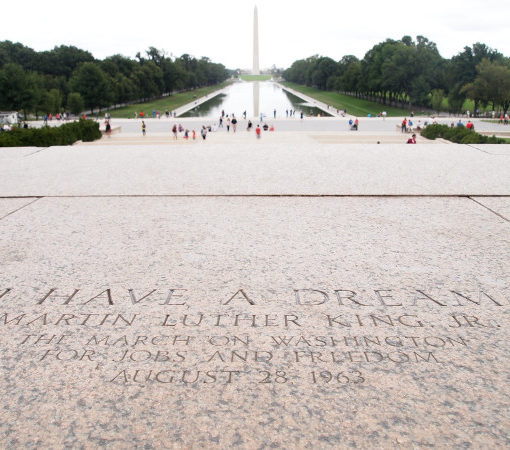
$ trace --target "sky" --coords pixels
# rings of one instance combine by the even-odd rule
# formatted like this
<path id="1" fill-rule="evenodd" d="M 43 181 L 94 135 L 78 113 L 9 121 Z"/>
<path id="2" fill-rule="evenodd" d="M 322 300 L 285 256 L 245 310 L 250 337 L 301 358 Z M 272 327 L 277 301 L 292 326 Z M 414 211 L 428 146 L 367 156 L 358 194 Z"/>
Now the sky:
<path id="1" fill-rule="evenodd" d="M 37 0 L 25 0 L 22 5 L 3 12 L 0 39 L 19 42 L 38 51 L 47 50 L 60 45 L 72 45 L 91 52 L 98 60 L 117 53 L 134 58 L 137 52 L 143 54 L 148 47 L 152 46 L 165 51 L 170 56 L 178 56 L 187 53 L 198 58 L 205 56 L 232 69 L 249 69 L 252 65 L 253 31 L 253 9 L 257 4 L 259 19 L 260 68 L 278 67 L 287 68 L 296 60 L 317 54 L 339 60 L 345 55 L 353 54 L 361 59 L 370 48 L 388 38 L 399 39 L 405 35 L 416 36 L 421 35 L 436 43 L 442 56 L 448 58 L 462 51 L 465 45 L 482 42 L 510 57 L 510 37 L 509 32 L 510 0 L 307 0 L 266 0 L 246 1 L 200 0 L 102 1 L 97 0 L 53 2 Z"/>

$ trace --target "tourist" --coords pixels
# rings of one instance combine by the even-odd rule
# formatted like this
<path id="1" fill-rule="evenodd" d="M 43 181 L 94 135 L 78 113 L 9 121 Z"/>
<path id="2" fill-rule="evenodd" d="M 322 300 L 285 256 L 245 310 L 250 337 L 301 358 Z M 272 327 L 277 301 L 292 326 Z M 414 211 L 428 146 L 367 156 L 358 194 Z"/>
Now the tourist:
<path id="1" fill-rule="evenodd" d="M 407 140 L 407 144 L 416 144 L 416 134 L 413 134 L 412 137 Z"/>
<path id="2" fill-rule="evenodd" d="M 289 112 L 287 108 L 286 113 L 286 114 L 287 119 L 289 116 Z"/>
<path id="3" fill-rule="evenodd" d="M 358 118 L 355 118 L 354 125 L 356 131 L 358 131 L 359 127 L 359 122 Z"/>
<path id="4" fill-rule="evenodd" d="M 260 139 L 261 135 L 261 129 L 259 124 L 258 124 L 255 131 L 256 133 L 257 140 L 258 139 Z"/>
<path id="5" fill-rule="evenodd" d="M 179 138 L 177 136 L 177 127 L 175 123 L 172 128 L 172 132 L 174 136 L 174 140 L 175 139 Z"/>
<path id="6" fill-rule="evenodd" d="M 233 114 L 232 122 L 231 120 L 231 122 L 234 134 L 236 132 L 237 126 L 237 120 Z"/>
<path id="7" fill-rule="evenodd" d="M 192 133 L 192 139 L 195 140 L 196 140 L 196 132 L 193 128 Z"/>
<path id="8" fill-rule="evenodd" d="M 460 120 L 457 122 L 457 127 L 464 127 L 464 125 L 462 121 L 463 120 L 458 119 Z"/>
<path id="9" fill-rule="evenodd" d="M 142 118 L 144 118 L 144 113 L 142 110 L 140 113 L 140 118 L 144 119 Z"/>
<path id="10" fill-rule="evenodd" d="M 230 128 L 231 121 L 229 117 L 228 118 L 228 114 L 227 117 L 226 124 L 227 132 L 229 132 Z"/>
<path id="11" fill-rule="evenodd" d="M 274 118 L 276 118 L 276 110 L 275 108 L 273 112 Z"/>
<path id="12" fill-rule="evenodd" d="M 205 139 L 206 141 L 207 132 L 207 128 L 204 126 L 203 125 L 201 131 L 201 135 L 204 141 Z"/>
<path id="13" fill-rule="evenodd" d="M 189 131 L 187 128 L 184 133 L 184 137 L 187 141 L 189 137 Z"/>
<path id="14" fill-rule="evenodd" d="M 219 127 L 221 127 L 222 129 L 223 125 L 223 118 L 224 117 L 220 116 L 219 121 Z"/>
<path id="15" fill-rule="evenodd" d="M 248 133 L 250 130 L 251 132 L 252 124 L 251 120 L 248 120 L 247 129 Z"/>
<path id="16" fill-rule="evenodd" d="M 408 132 L 407 131 L 407 118 L 404 118 L 404 119 L 401 124 L 401 129 L 402 133 Z"/>
<path id="17" fill-rule="evenodd" d="M 165 112 L 165 115 L 168 120 L 170 114 L 168 108 Z"/>
<path id="18" fill-rule="evenodd" d="M 264 131 L 267 131 L 269 128 L 270 127 L 266 124 L 268 123 L 264 123 L 263 128 Z"/>
<path id="19" fill-rule="evenodd" d="M 303 115 L 304 116 L 302 111 L 301 110 L 300 117 L 302 119 L 303 119 Z"/>
<path id="20" fill-rule="evenodd" d="M 473 130 L 474 132 L 474 124 L 469 120 L 466 125 L 466 128 L 470 130 Z"/>
<path id="21" fill-rule="evenodd" d="M 104 123 L 106 123 L 105 128 L 106 134 L 110 139 L 111 135 L 111 126 L 109 120 L 105 120 L 107 121 Z"/>
<path id="22" fill-rule="evenodd" d="M 271 132 L 274 132 L 275 129 L 273 124 L 271 124 L 269 128 L 270 133 Z"/>
<path id="23" fill-rule="evenodd" d="M 142 119 L 142 125 L 141 123 L 142 129 L 142 133 L 144 137 L 146 134 L 146 125 L 144 121 Z"/>
<path id="24" fill-rule="evenodd" d="M 243 118 L 246 119 L 247 115 L 247 111 L 245 110 L 243 113 Z"/>
<path id="25" fill-rule="evenodd" d="M 181 125 L 183 124 L 179 124 L 178 127 L 179 134 L 180 132 L 181 134 L 184 130 L 183 126 Z"/>

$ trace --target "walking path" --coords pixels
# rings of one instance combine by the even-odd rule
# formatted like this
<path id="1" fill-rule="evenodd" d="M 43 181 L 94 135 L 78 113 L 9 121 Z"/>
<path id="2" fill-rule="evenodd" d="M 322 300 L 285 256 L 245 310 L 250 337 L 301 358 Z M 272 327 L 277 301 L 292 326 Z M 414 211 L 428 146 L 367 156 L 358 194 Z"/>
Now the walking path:
<path id="1" fill-rule="evenodd" d="M 206 102 L 219 95 L 225 91 L 230 87 L 228 86 L 223 88 L 206 95 L 195 100 L 174 110 L 176 117 L 178 117 L 187 112 Z"/>
<path id="2" fill-rule="evenodd" d="M 284 90 L 302 99 L 311 104 L 317 108 L 322 110 L 327 113 L 335 117 L 349 118 L 354 118 L 356 117 L 348 114 L 344 114 L 342 110 L 338 110 L 335 108 L 331 107 L 327 104 L 319 101 L 298 91 L 277 82 L 274 83 Z"/>

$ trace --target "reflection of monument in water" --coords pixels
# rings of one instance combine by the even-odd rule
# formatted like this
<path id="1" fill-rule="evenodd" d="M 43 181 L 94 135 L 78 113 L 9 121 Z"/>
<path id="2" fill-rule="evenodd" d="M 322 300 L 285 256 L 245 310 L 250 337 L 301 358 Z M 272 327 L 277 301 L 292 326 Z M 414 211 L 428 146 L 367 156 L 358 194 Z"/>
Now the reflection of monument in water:
<path id="1" fill-rule="evenodd" d="M 252 75 L 260 75 L 259 62 L 259 52 L 258 29 L 258 13 L 257 6 L 254 7 L 253 44 L 253 64 Z M 255 80 L 253 83 L 253 96 L 254 112 L 253 114 L 256 119 L 259 115 L 259 82 Z"/>

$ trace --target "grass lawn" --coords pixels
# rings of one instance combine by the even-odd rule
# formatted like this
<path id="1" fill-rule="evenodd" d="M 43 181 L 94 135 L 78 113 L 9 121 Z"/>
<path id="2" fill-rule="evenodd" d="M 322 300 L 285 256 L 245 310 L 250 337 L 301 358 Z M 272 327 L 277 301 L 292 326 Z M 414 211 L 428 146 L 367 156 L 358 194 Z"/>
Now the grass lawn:
<path id="1" fill-rule="evenodd" d="M 181 93 L 175 94 L 148 102 L 144 103 L 135 104 L 115 109 L 109 111 L 113 119 L 114 118 L 133 118 L 136 111 L 139 114 L 142 110 L 147 117 L 152 117 L 152 110 L 160 111 L 161 114 L 164 114 L 166 110 L 172 111 L 177 108 L 193 101 L 198 98 L 211 93 L 228 85 L 231 81 L 227 81 L 213 86 L 209 86 Z"/>
<path id="2" fill-rule="evenodd" d="M 388 117 L 395 116 L 405 116 L 409 115 L 409 110 L 387 106 L 377 103 L 334 92 L 325 91 L 289 82 L 283 82 L 283 84 L 307 95 L 315 99 L 328 104 L 337 109 L 346 109 L 348 114 L 362 117 L 371 114 L 374 116 L 385 109 Z"/>
<path id="3" fill-rule="evenodd" d="M 266 81 L 271 79 L 273 77 L 270 75 L 239 75 L 240 79 L 247 81 Z"/>

